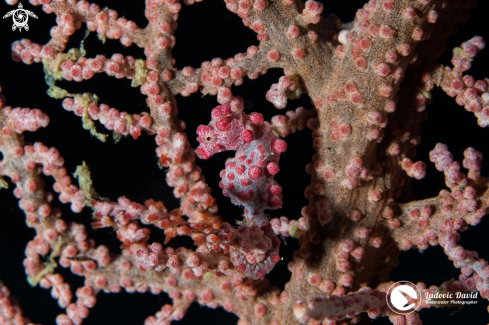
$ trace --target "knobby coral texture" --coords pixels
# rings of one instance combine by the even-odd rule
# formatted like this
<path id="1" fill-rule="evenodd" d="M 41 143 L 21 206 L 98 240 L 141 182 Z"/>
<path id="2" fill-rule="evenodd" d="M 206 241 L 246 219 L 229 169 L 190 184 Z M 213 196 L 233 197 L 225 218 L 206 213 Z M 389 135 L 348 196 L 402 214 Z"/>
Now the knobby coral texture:
<path id="1" fill-rule="evenodd" d="M 3 14 L 16 9 L 16 14 L 1 20 L 0 177 L 0 324 L 171 324 L 319 324 L 391 323 L 396 324 L 447 323 L 485 324 L 488 318 L 489 278 L 486 211 L 489 204 L 487 169 L 483 158 L 489 123 L 489 68 L 484 50 L 488 7 L 471 0 L 373 0 L 367 1 L 237 0 L 205 0 L 89 1 L 31 0 L 22 7 L 33 12 L 22 31 L 12 28 L 13 19 L 26 19 L 17 0 L 8 0 L 0 6 Z M 414 281 L 423 293 L 419 310 L 406 316 L 395 314 L 386 304 L 387 289 L 396 280 Z M 423 297 L 431 293 L 477 292 L 477 304 L 460 309 L 456 304 L 432 305 Z"/>

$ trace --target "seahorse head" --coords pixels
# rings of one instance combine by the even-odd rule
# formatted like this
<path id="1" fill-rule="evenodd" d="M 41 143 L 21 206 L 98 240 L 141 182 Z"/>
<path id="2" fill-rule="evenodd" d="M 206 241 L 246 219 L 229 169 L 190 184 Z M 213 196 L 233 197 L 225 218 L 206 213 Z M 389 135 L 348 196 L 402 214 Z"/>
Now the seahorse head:
<path id="1" fill-rule="evenodd" d="M 195 151 L 199 158 L 203 159 L 207 159 L 216 153 L 228 150 L 236 150 L 241 149 L 249 143 L 253 138 L 254 133 L 253 128 L 247 123 L 248 118 L 245 114 L 232 112 L 229 105 L 225 104 L 215 107 L 212 111 L 212 117 L 209 125 L 201 125 L 197 128 L 198 140 L 200 144 Z"/>

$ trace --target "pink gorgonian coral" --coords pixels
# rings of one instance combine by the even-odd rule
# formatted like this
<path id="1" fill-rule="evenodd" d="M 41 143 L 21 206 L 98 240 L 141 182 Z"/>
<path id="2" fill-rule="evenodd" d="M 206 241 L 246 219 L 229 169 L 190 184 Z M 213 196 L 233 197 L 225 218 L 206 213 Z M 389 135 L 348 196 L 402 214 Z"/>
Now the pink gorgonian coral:
<path id="1" fill-rule="evenodd" d="M 0 229 L 0 324 L 54 323 L 62 325 L 109 323 L 160 325 L 172 323 L 305 324 L 353 324 L 366 323 L 421 324 L 421 319 L 476 324 L 488 316 L 489 276 L 485 238 L 488 198 L 484 142 L 489 122 L 489 86 L 485 56 L 485 4 L 459 0 L 372 0 L 340 2 L 289 0 L 174 0 L 118 1 L 32 0 L 21 5 L 39 17 L 28 21 L 29 31 L 12 31 L 12 16 L 1 20 L 0 59 L 0 188 Z M 417 311 L 403 316 L 387 306 L 388 289 L 396 280 L 414 281 L 422 292 Z M 476 302 L 451 315 L 465 298 L 439 305 L 425 298 L 437 294 L 477 295 Z M 2 12 L 21 9 L 17 0 L 8 0 L 0 6 Z"/>

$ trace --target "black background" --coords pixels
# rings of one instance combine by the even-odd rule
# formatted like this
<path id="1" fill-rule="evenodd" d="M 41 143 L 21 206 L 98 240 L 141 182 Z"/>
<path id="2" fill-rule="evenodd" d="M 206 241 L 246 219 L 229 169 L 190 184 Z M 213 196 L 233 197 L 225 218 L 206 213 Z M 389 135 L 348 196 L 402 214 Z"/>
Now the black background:
<path id="1" fill-rule="evenodd" d="M 81 128 L 80 118 L 62 108 L 61 101 L 48 98 L 41 64 L 26 65 L 12 61 L 10 45 L 14 41 L 25 37 L 42 45 L 50 40 L 49 29 L 55 25 L 55 14 L 45 14 L 42 9 L 24 1 L 24 8 L 33 11 L 39 18 L 29 18 L 30 31 L 12 32 L 12 19 L 0 19 L 0 84 L 9 106 L 39 108 L 50 116 L 51 121 L 48 127 L 26 136 L 28 142 L 42 141 L 46 146 L 59 148 L 69 174 L 84 160 L 90 168 L 96 192 L 113 200 L 124 195 L 134 201 L 141 203 L 150 198 L 163 201 L 168 210 L 176 208 L 178 203 L 165 181 L 165 171 L 157 168 L 154 138 L 143 134 L 138 140 L 123 138 L 117 145 L 109 138 L 106 143 L 101 143 Z M 189 7 L 183 5 L 176 34 L 177 41 L 173 52 L 179 69 L 185 66 L 199 67 L 203 61 L 219 57 L 224 59 L 246 51 L 247 47 L 258 44 L 255 33 L 243 26 L 239 18 L 227 10 L 222 0 L 206 0 Z M 34 237 L 34 231 L 26 227 L 23 214 L 12 194 L 13 184 L 9 181 L 9 190 L 0 190 L 0 279 L 10 288 L 12 295 L 19 299 L 25 315 L 35 323 L 54 324 L 56 315 L 63 312 L 47 290 L 37 287 L 32 289 L 27 283 L 22 263 L 26 243 Z M 417 159 L 427 162 L 427 176 L 422 180 L 413 182 L 417 200 L 432 197 L 445 187 L 443 176 L 429 161 L 428 154 L 437 142 L 446 143 L 457 161 L 462 162 L 464 148 L 471 146 L 489 156 L 488 142 L 489 130 L 479 128 L 473 114 L 456 105 L 455 101 L 436 89 L 433 93 L 434 103 L 428 106 L 429 118 L 423 124 L 423 137 L 417 153 Z M 287 216 L 297 220 L 302 206 L 307 204 L 302 191 L 310 180 L 303 167 L 310 161 L 313 153 L 310 130 L 304 130 L 287 138 L 288 148 L 281 158 L 281 171 L 276 178 L 284 189 L 284 205 L 282 209 L 268 212 L 271 217 Z M 98 294 L 97 303 L 84 323 L 89 325 L 104 324 L 134 325 L 143 323 L 145 318 L 156 313 L 170 299 L 164 294 L 157 295 L 122 292 L 118 294 Z M 447 258 L 440 247 L 431 247 L 423 253 L 413 250 L 401 254 L 399 266 L 390 273 L 394 281 L 405 280 L 437 285 L 452 278 L 458 278 L 459 272 Z M 73 93 L 88 92 L 96 93 L 100 98 L 100 102 L 130 113 L 148 111 L 144 96 L 125 79 L 117 79 L 98 73 L 93 79 L 81 82 L 59 82 L 58 85 Z M 282 74 L 280 70 L 270 71 L 256 80 L 245 79 L 244 85 L 232 89 L 234 95 L 241 95 L 245 100 L 245 112 L 260 111 L 268 119 L 285 111 L 277 111 L 265 98 L 266 91 Z M 454 309 L 433 309 L 420 311 L 425 324 L 455 324 L 480 325 L 488 323 L 487 302 L 480 298 L 478 304 L 452 314 Z M 178 95 L 179 118 L 185 120 L 192 147 L 196 146 L 195 131 L 198 124 L 208 124 L 211 108 L 217 105 L 215 96 L 203 96 L 197 93 L 185 99 Z M 221 193 L 218 187 L 219 171 L 232 153 L 222 153 L 206 161 L 198 161 L 210 186 L 214 189 L 223 219 L 231 223 L 241 218 L 241 209 L 232 205 Z M 450 38 L 447 45 L 449 50 L 478 34 L 489 40 L 487 4 L 480 1 L 478 7 L 472 11 L 470 21 L 460 25 L 459 33 Z M 79 214 L 74 214 L 56 199 L 52 204 L 63 209 L 63 219 L 86 224 L 90 236 L 99 244 L 105 244 L 114 252 L 121 251 L 114 233 L 106 228 L 95 232 L 89 226 L 91 217 L 88 208 Z M 235 324 L 238 318 L 220 308 L 217 312 L 194 303 L 183 320 L 176 324 Z M 489 260 L 488 237 L 489 223 L 487 215 L 477 227 L 470 227 L 462 236 L 460 244 L 468 249 L 477 251 L 482 258 Z M 144 59 L 143 50 L 133 45 L 125 49 L 118 41 L 108 40 L 103 46 L 92 32 L 85 43 L 89 58 L 101 53 L 109 57 L 116 52 Z M 144 15 L 144 1 L 113 1 L 97 1 L 101 8 L 107 6 L 143 28 L 147 24 Z M 272 284 L 282 288 L 290 276 L 286 266 L 298 245 L 295 239 L 287 239 L 287 245 L 280 248 L 283 259 L 268 276 Z M 325 14 L 336 13 L 344 22 L 352 20 L 357 9 L 364 5 L 364 0 L 330 1 L 323 0 Z M 478 55 L 470 72 L 477 80 L 489 76 L 489 51 L 485 50 Z M 59 271 L 70 284 L 73 291 L 83 284 L 83 280 L 60 267 Z M 85 32 L 84 26 L 71 37 L 67 48 L 78 47 Z M 306 95 L 299 100 L 289 101 L 286 111 L 300 106 L 312 107 Z M 189 238 L 175 238 L 168 245 L 193 247 Z M 0 7 L 0 16 L 15 8 L 2 1 Z M 152 231 L 151 241 L 164 241 L 162 232 Z M 444 64 L 449 64 L 451 54 L 450 50 L 439 60 Z M 488 175 L 489 159 L 483 162 L 482 175 Z M 379 318 L 373 324 L 389 324 L 388 318 Z M 51 188 L 52 180 L 46 177 L 47 189 Z M 106 131 L 98 125 L 99 132 Z"/>

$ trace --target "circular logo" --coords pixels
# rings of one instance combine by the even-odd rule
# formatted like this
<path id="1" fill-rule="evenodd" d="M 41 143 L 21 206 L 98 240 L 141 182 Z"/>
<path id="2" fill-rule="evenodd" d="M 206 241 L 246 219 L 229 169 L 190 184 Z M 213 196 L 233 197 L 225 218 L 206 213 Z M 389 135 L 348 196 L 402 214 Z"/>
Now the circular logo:
<path id="1" fill-rule="evenodd" d="M 422 295 L 420 290 L 417 286 L 410 282 L 406 281 L 400 281 L 393 284 L 389 289 L 386 297 L 389 308 L 393 311 L 398 314 L 405 315 L 409 314 L 415 311 L 419 306 L 421 302 Z"/>

